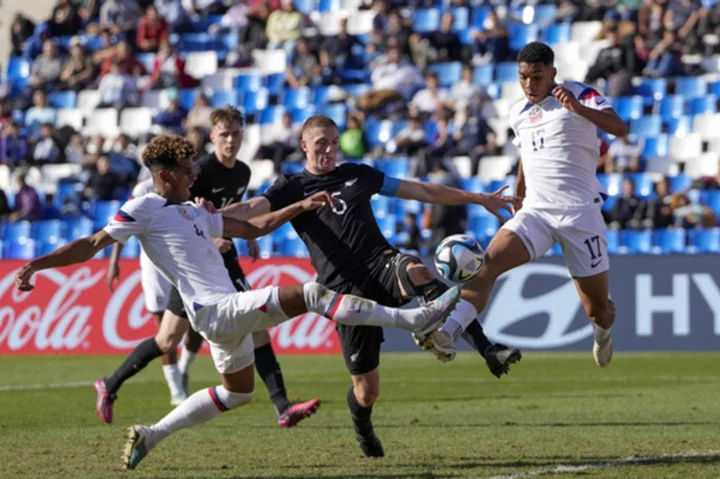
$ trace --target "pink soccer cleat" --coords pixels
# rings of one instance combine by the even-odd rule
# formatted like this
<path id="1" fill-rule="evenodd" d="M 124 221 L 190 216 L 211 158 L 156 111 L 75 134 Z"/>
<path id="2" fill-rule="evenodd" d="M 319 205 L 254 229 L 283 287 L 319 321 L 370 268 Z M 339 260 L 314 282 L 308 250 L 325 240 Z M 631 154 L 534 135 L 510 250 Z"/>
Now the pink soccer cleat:
<path id="1" fill-rule="evenodd" d="M 313 399 L 309 401 L 292 404 L 284 413 L 279 416 L 278 421 L 279 425 L 286 428 L 293 427 L 303 420 L 311 416 L 319 409 L 321 402 L 319 399 Z"/>
<path id="2" fill-rule="evenodd" d="M 96 393 L 96 411 L 100 417 L 105 423 L 110 424 L 112 423 L 113 415 L 113 403 L 115 399 L 115 395 L 109 395 L 103 378 L 102 378 L 95 381 L 94 386 Z"/>

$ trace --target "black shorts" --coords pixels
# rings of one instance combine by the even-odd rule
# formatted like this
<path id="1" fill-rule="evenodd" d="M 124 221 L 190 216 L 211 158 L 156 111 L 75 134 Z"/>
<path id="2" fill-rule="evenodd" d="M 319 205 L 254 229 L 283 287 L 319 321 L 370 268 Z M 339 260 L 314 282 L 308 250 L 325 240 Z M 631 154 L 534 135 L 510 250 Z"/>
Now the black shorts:
<path id="1" fill-rule="evenodd" d="M 373 300 L 382 305 L 390 307 L 399 307 L 408 303 L 410 299 L 403 298 L 397 274 L 397 267 L 400 261 L 405 255 L 398 252 L 393 252 L 380 257 L 377 262 L 369 267 L 367 280 L 361 283 L 348 282 L 331 288 L 337 292 L 343 294 L 351 294 Z M 341 344 L 344 359 L 349 372 L 353 375 L 365 374 L 377 368 L 379 364 L 381 345 L 384 340 L 383 328 L 375 326 L 351 326 L 338 324 L 336 328 Z"/>
<path id="2" fill-rule="evenodd" d="M 226 261 L 225 265 L 228 270 L 231 279 L 237 291 L 246 291 L 250 289 L 243 271 L 236 259 L 233 261 Z M 169 296 L 167 309 L 174 314 L 183 318 L 188 319 L 182 299 L 177 289 L 172 286 Z"/>

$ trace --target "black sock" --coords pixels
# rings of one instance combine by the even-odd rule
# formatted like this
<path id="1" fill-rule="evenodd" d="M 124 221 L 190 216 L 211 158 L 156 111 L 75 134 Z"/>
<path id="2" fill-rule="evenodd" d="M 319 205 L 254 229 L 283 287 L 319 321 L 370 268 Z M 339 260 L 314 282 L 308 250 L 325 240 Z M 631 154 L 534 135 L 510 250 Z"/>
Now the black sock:
<path id="1" fill-rule="evenodd" d="M 483 328 L 477 319 L 472 321 L 461 336 L 469 343 L 485 358 L 485 353 L 488 347 L 493 345 L 484 333 Z"/>
<path id="2" fill-rule="evenodd" d="M 107 390 L 110 395 L 115 394 L 124 381 L 132 377 L 146 367 L 149 362 L 163 354 L 156 342 L 154 336 L 139 343 L 136 347 L 123 363 L 118 367 L 112 375 L 104 379 Z"/>
<path id="3" fill-rule="evenodd" d="M 372 410 L 372 406 L 368 407 L 364 407 L 360 405 L 354 393 L 353 387 L 350 387 L 347 394 L 347 401 L 350 410 L 354 428 L 358 436 L 365 437 L 371 436 L 374 432 L 371 418 Z"/>
<path id="4" fill-rule="evenodd" d="M 282 414 L 291 404 L 287 397 L 287 393 L 285 387 L 282 372 L 278 363 L 271 344 L 267 344 L 256 348 L 254 352 L 256 370 L 261 377 L 267 389 L 278 414 Z"/>

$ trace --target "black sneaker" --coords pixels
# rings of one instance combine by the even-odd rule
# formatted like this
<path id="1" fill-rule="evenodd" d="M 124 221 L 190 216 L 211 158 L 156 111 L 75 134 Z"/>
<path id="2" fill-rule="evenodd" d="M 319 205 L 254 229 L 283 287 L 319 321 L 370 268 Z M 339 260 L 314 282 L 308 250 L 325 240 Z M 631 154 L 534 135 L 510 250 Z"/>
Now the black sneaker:
<path id="1" fill-rule="evenodd" d="M 522 357 L 521 351 L 516 348 L 510 348 L 497 342 L 496 344 L 489 346 L 485 352 L 486 363 L 491 373 L 498 378 L 509 372 L 509 365 L 519 362 Z"/>
<path id="2" fill-rule="evenodd" d="M 356 435 L 356 439 L 358 442 L 360 448 L 366 457 L 384 457 L 384 450 L 381 442 L 374 432 L 372 435 L 367 437 Z"/>

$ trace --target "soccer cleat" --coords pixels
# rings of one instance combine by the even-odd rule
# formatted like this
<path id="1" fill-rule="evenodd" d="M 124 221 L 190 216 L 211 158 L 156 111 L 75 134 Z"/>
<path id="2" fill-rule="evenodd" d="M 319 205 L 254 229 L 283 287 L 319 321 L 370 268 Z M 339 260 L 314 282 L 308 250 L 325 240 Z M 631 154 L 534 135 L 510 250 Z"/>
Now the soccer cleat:
<path id="1" fill-rule="evenodd" d="M 189 383 L 189 373 L 189 371 L 182 372 L 182 387 L 185 393 L 186 397 L 190 396 Z"/>
<path id="2" fill-rule="evenodd" d="M 488 347 L 485 352 L 485 359 L 488 368 L 493 375 L 499 379 L 502 374 L 507 374 L 509 371 L 509 365 L 519 362 L 522 357 L 521 351 L 516 348 L 511 348 L 499 343 L 497 343 Z"/>
<path id="3" fill-rule="evenodd" d="M 460 298 L 460 289 L 456 286 L 450 288 L 442 295 L 436 299 L 427 303 L 422 306 L 423 314 L 426 315 L 426 320 L 419 329 L 413 332 L 418 336 L 423 337 L 428 336 L 440 326 L 447 318 L 451 314 Z"/>
<path id="4" fill-rule="evenodd" d="M 180 405 L 181 404 L 188 398 L 187 394 L 183 391 L 176 394 L 171 397 L 170 405 L 175 407 Z"/>
<path id="5" fill-rule="evenodd" d="M 292 404 L 288 409 L 278 417 L 278 422 L 280 426 L 286 428 L 293 427 L 303 420 L 311 416 L 319 409 L 321 402 L 319 399 L 313 399 L 309 401 Z"/>
<path id="6" fill-rule="evenodd" d="M 612 339 L 609 335 L 603 340 L 594 340 L 593 351 L 594 360 L 598 366 L 603 367 L 607 367 L 610 363 L 612 359 L 613 353 L 613 348 Z"/>
<path id="7" fill-rule="evenodd" d="M 111 424 L 113 419 L 113 403 L 116 398 L 116 394 L 108 394 L 104 378 L 102 378 L 95 381 L 94 386 L 96 394 L 96 411 L 102 420 L 107 424 Z"/>
<path id="8" fill-rule="evenodd" d="M 373 432 L 371 436 L 365 437 L 360 436 L 356 434 L 356 439 L 360 448 L 366 457 L 384 457 L 384 450 L 381 442 L 375 433 Z"/>
<path id="9" fill-rule="evenodd" d="M 149 428 L 145 426 L 134 426 L 127 429 L 127 441 L 125 447 L 123 458 L 123 468 L 131 470 L 136 468 L 139 463 L 145 458 L 148 453 L 155 445 L 151 440 L 151 434 Z"/>

